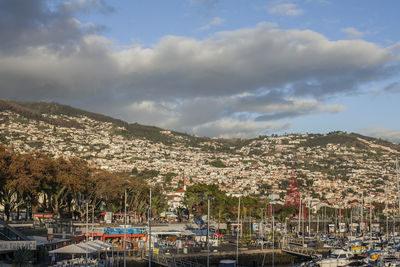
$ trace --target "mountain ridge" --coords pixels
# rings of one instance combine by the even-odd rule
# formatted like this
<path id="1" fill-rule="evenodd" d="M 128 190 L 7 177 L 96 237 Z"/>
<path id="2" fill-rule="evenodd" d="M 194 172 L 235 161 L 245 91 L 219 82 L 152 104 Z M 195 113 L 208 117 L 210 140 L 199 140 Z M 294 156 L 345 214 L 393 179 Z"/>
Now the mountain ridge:
<path id="1" fill-rule="evenodd" d="M 83 128 L 79 123 L 62 120 L 54 120 L 44 117 L 43 114 L 56 115 L 79 116 L 86 116 L 97 121 L 104 122 L 109 122 L 125 128 L 136 137 L 146 138 L 152 141 L 160 141 L 165 139 L 168 135 L 162 134 L 160 139 L 159 132 L 171 132 L 172 135 L 183 136 L 193 139 L 198 139 L 202 141 L 208 140 L 228 144 L 245 144 L 252 140 L 256 140 L 257 138 L 250 138 L 244 139 L 236 138 L 232 139 L 228 138 L 216 138 L 193 136 L 188 134 L 170 130 L 166 130 L 156 126 L 138 124 L 137 122 L 131 123 L 105 115 L 54 102 L 23 102 L 0 99 L 0 111 L 7 110 L 11 110 L 29 119 L 40 120 L 58 126 L 79 128 Z M 378 138 L 362 135 L 358 133 L 348 133 L 341 131 L 334 131 L 327 134 L 320 133 L 310 134 L 312 136 L 316 136 L 319 141 L 314 140 L 304 145 L 315 146 L 319 144 L 334 143 L 340 143 L 339 139 L 347 142 L 343 136 L 359 137 L 371 141 L 378 142 L 383 145 L 388 146 L 394 149 L 400 150 L 399 144 Z M 353 141 L 359 145 L 363 146 L 362 142 Z M 334 134 L 337 138 L 331 138 Z M 169 145 L 170 139 L 167 143 Z M 257 137 L 262 138 L 263 136 Z"/>
<path id="2" fill-rule="evenodd" d="M 118 126 L 127 128 L 135 137 L 146 137 L 157 142 L 160 139 L 154 134 L 164 130 L 155 126 L 142 125 L 137 123 L 129 123 L 119 119 L 116 119 L 110 116 L 92 112 L 66 105 L 61 104 L 54 102 L 23 102 L 0 100 L 0 111 L 5 110 L 11 110 L 29 119 L 40 120 L 58 126 L 64 126 L 69 127 L 82 128 L 82 126 L 77 123 L 68 124 L 68 122 L 61 120 L 57 121 L 49 119 L 43 116 L 43 114 L 56 115 L 79 116 L 86 116 L 97 121 L 104 122 L 109 122 L 117 125 Z M 175 131 L 174 134 L 184 135 Z"/>

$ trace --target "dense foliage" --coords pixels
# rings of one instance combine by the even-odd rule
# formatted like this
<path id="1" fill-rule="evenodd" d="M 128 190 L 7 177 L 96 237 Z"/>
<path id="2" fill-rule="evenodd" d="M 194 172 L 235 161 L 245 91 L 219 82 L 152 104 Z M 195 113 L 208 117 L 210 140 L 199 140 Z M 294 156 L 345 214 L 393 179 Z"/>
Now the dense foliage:
<path id="1" fill-rule="evenodd" d="M 207 213 L 208 199 L 210 199 L 210 216 L 217 219 L 219 221 L 236 221 L 237 219 L 239 197 L 227 196 L 226 192 L 220 190 L 217 185 L 196 184 L 187 188 L 186 194 L 184 199 L 184 203 L 188 210 L 194 217 L 198 217 Z M 241 217 L 251 216 L 257 218 L 261 218 L 262 209 L 267 208 L 266 203 L 262 203 L 259 199 L 250 197 L 243 197 L 241 200 Z"/>
<path id="2" fill-rule="evenodd" d="M 9 221 L 12 213 L 26 210 L 29 218 L 33 212 L 49 212 L 65 216 L 83 216 L 85 212 L 86 200 L 90 203 L 91 208 L 98 210 L 108 210 L 114 212 L 123 211 L 124 190 L 127 192 L 128 211 L 136 213 L 140 217 L 145 217 L 148 210 L 149 187 L 141 177 L 124 174 L 117 174 L 90 167 L 86 161 L 78 158 L 59 158 L 53 159 L 46 155 L 38 153 L 17 154 L 7 150 L 5 146 L 0 145 L 0 202 L 4 207 L 5 219 Z M 152 209 L 155 216 L 165 207 L 165 198 L 159 189 L 155 187 L 152 199 L 153 205 Z"/>

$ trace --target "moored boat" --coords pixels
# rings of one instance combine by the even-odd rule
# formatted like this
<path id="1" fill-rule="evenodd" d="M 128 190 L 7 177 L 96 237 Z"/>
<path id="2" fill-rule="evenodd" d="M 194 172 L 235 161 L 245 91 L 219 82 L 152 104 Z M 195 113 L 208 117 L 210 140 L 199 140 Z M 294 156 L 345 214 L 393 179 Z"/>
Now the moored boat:
<path id="1" fill-rule="evenodd" d="M 351 257 L 353 257 L 353 255 L 351 252 L 343 250 L 344 249 L 336 249 L 331 253 L 329 254 L 327 258 L 317 261 L 317 264 L 321 267 L 334 267 L 345 266 L 351 263 L 352 262 Z"/>

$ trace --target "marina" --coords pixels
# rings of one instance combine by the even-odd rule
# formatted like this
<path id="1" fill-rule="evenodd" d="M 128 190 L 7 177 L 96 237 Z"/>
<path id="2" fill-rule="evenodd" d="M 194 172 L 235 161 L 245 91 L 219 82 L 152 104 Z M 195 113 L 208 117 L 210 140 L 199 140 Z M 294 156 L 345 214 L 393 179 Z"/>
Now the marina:
<path id="1" fill-rule="evenodd" d="M 400 217 L 387 212 L 389 206 L 387 202 L 384 209 L 378 210 L 370 203 L 364 203 L 364 192 L 359 203 L 352 203 L 346 207 L 337 206 L 333 208 L 325 206 L 314 209 L 310 200 L 301 197 L 294 170 L 289 180 L 284 206 L 270 202 L 261 213 L 261 219 L 243 215 L 246 208 L 238 197 L 237 217 L 233 220 L 221 223 L 210 217 L 210 195 L 207 196 L 207 214 L 202 217 L 189 218 L 183 223 L 161 223 L 154 220 L 149 209 L 147 221 L 139 225 L 128 225 L 128 214 L 126 210 L 126 191 L 124 205 L 126 211 L 113 219 L 105 212 L 103 221 L 94 222 L 94 215 L 90 223 L 87 204 L 86 222 L 79 222 L 59 220 L 50 214 L 33 214 L 37 220 L 32 224 L 9 224 L 1 221 L 0 232 L 4 240 L 0 246 L 5 257 L 9 251 L 18 251 L 21 247 L 35 251 L 37 265 L 60 266 L 137 266 L 141 265 L 173 267 L 246 266 L 255 266 L 295 265 L 328 267 L 347 266 L 400 266 Z M 42 241 L 43 237 L 27 234 L 38 227 L 47 231 L 47 241 Z M 150 188 L 149 202 L 151 207 L 152 193 Z M 11 247 L 12 240 L 16 240 L 15 247 Z M 396 203 L 391 208 L 398 208 Z"/>
<path id="2" fill-rule="evenodd" d="M 399 19 L 400 1 L 270 0 L 241 1 L 219 0 L 143 1 L 121 0 L 0 0 L 0 267 L 343 267 L 347 266 L 400 267 L 400 129 L 396 119 L 400 113 L 400 42 Z"/>

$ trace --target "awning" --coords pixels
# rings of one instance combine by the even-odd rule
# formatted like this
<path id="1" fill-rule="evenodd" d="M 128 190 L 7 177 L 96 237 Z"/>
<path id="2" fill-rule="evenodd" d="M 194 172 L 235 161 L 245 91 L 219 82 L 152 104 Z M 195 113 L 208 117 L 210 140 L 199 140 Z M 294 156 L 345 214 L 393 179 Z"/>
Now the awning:
<path id="1" fill-rule="evenodd" d="M 77 244 L 73 244 L 71 245 L 70 245 L 63 247 L 50 251 L 49 250 L 49 254 L 84 254 L 88 253 L 89 254 L 95 252 L 96 250 L 90 247 L 85 245 L 85 246 Z"/>
<path id="2" fill-rule="evenodd" d="M 93 241 L 89 241 L 91 242 L 98 245 L 99 246 L 103 249 L 107 249 L 113 246 L 112 244 L 99 240 L 95 240 Z"/>
<path id="3" fill-rule="evenodd" d="M 83 242 L 82 242 L 78 244 L 74 244 L 63 247 L 50 251 L 48 252 L 51 254 L 84 254 L 88 253 L 89 254 L 105 250 L 112 246 L 111 244 L 98 240 L 93 240 L 95 241 Z"/>

